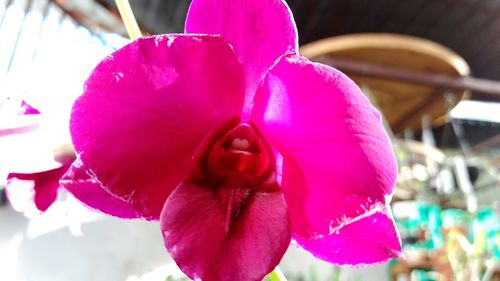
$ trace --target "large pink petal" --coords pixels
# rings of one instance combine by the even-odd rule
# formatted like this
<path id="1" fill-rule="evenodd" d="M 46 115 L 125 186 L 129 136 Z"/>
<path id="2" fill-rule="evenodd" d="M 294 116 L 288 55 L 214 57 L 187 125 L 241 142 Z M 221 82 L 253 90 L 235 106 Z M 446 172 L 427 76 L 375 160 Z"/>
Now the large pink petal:
<path id="1" fill-rule="evenodd" d="M 381 209 L 368 216 L 362 217 L 341 228 L 337 231 L 325 237 L 316 239 L 308 239 L 299 237 L 295 237 L 296 242 L 305 249 L 309 251 L 319 258 L 338 265 L 365 265 L 383 262 L 401 255 L 401 249 L 400 242 L 393 220 L 386 210 Z"/>
<path id="2" fill-rule="evenodd" d="M 161 225 L 166 247 L 182 271 L 195 280 L 213 281 L 260 280 L 278 264 L 290 242 L 290 232 L 286 205 L 281 191 L 263 192 L 248 189 L 225 186 L 215 187 L 199 186 L 193 183 L 186 182 L 179 185 L 168 199 L 162 212 Z"/>
<path id="3" fill-rule="evenodd" d="M 146 219 L 157 219 L 166 198 L 173 188 L 186 177 L 190 168 L 194 151 L 209 131 L 231 118 L 240 115 L 244 97 L 244 85 L 243 70 L 232 49 L 221 37 L 208 35 L 191 36 L 181 35 L 162 35 L 141 38 L 117 51 L 100 63 L 86 82 L 84 94 L 75 102 L 72 112 L 70 128 L 74 145 L 84 164 L 92 171 L 107 190 L 129 203 Z"/>
<path id="4" fill-rule="evenodd" d="M 110 215 L 123 218 L 138 218 L 140 216 L 131 205 L 120 199 L 110 194 L 104 189 L 102 184 L 88 168 L 84 166 L 81 160 L 77 158 L 73 163 L 69 169 L 60 180 L 61 185 L 67 190 L 76 198 L 89 207 Z"/>
<path id="5" fill-rule="evenodd" d="M 222 0 L 193 0 L 190 7 L 187 17 L 185 29 L 187 33 L 219 34 L 229 41 L 244 64 L 247 78 L 247 105 L 251 106 L 254 93 L 268 68 L 282 55 L 286 53 L 296 53 L 298 48 L 297 33 L 291 12 L 284 0 L 256 0 L 244 1 Z"/>
<path id="6" fill-rule="evenodd" d="M 290 212 L 293 232 L 304 237 L 317 237 L 330 234 L 340 226 L 380 205 L 385 205 L 391 194 L 395 183 L 397 166 L 389 138 L 383 128 L 380 115 L 370 104 L 368 100 L 354 83 L 342 73 L 330 67 L 319 64 L 314 64 L 303 58 L 295 56 L 285 56 L 267 75 L 263 84 L 256 96 L 253 117 L 256 125 L 271 143 L 284 156 L 282 185 Z"/>

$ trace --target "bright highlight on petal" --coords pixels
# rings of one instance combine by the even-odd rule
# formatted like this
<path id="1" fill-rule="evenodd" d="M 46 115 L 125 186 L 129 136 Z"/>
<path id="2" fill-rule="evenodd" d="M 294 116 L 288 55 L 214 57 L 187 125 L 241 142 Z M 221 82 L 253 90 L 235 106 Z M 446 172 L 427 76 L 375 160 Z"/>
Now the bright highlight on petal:
<path id="1" fill-rule="evenodd" d="M 107 192 L 104 188 L 103 184 L 98 180 L 91 170 L 84 166 L 84 165 L 80 159 L 76 159 L 68 170 L 60 180 L 60 184 L 64 186 L 73 196 L 89 207 L 110 215 L 123 218 L 138 218 L 140 216 L 131 205 Z"/>

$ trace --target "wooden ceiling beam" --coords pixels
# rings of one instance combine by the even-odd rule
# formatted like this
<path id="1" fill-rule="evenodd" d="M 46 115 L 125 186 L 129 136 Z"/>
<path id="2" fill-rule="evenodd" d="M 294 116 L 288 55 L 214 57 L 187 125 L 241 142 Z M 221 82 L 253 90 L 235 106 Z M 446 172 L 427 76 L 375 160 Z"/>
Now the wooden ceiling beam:
<path id="1" fill-rule="evenodd" d="M 344 72 L 352 74 L 362 75 L 367 77 L 382 78 L 390 80 L 405 82 L 416 84 L 429 85 L 450 90 L 467 90 L 486 94 L 491 97 L 500 98 L 500 81 L 489 80 L 472 77 L 455 77 L 447 75 L 427 73 L 418 72 L 386 66 L 372 64 L 359 61 L 340 59 L 329 57 L 317 57 L 316 61 L 333 66 Z"/>

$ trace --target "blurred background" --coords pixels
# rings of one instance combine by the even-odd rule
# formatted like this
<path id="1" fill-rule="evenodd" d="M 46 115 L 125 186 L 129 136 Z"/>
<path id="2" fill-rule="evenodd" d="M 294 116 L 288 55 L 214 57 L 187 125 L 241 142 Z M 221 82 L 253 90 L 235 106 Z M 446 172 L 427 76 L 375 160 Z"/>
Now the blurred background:
<path id="1" fill-rule="evenodd" d="M 399 161 L 399 176 L 392 203 L 394 216 L 401 235 L 405 256 L 385 264 L 367 268 L 338 268 L 315 259 L 306 253 L 291 246 L 280 266 L 290 280 L 395 280 L 399 281 L 434 280 L 500 280 L 500 66 L 500 0 L 287 0 L 298 27 L 302 55 L 312 60 L 331 65 L 347 73 L 382 112 Z M 55 169 L 64 168 L 64 159 L 72 159 L 67 126 L 71 103 L 82 91 L 83 82 L 100 60 L 129 41 L 113 0 L 0 0 L 0 128 L 4 129 L 0 136 L 0 280 L 14 281 L 111 280 L 185 280 L 164 249 L 158 225 L 139 221 L 123 221 L 89 211 L 63 190 L 54 195 L 55 203 L 41 208 L 33 203 L 33 182 L 20 176 L 6 180 L 8 172 L 22 174 L 43 172 L 39 167 L 50 165 Z M 189 0 L 130 0 L 144 34 L 182 32 Z M 13 127 L 26 129 L 13 135 L 7 132 Z M 24 114 L 37 110 L 43 114 Z M 19 104 L 24 104 L 23 112 L 19 112 Z"/>

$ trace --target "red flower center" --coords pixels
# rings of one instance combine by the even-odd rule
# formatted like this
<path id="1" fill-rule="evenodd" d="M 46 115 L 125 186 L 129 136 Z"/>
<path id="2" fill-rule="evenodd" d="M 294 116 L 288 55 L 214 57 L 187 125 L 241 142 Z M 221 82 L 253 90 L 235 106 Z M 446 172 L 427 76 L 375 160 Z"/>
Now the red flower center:
<path id="1" fill-rule="evenodd" d="M 235 122 L 237 120 L 231 120 L 222 126 L 213 134 L 209 136 L 202 146 L 198 166 L 199 170 L 195 172 L 194 178 L 200 181 L 213 184 L 223 181 L 232 185 L 259 188 L 266 186 L 266 182 L 274 183 L 274 158 L 268 146 L 251 124 Z"/>

